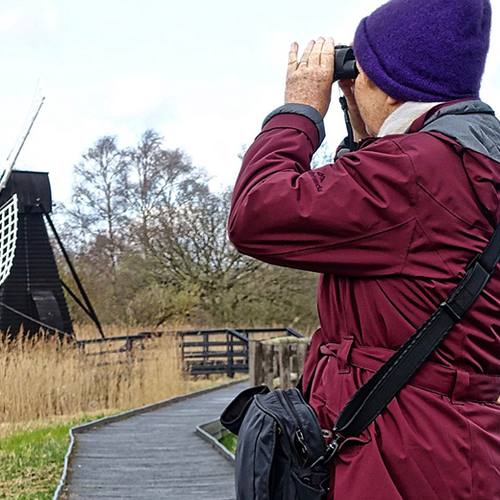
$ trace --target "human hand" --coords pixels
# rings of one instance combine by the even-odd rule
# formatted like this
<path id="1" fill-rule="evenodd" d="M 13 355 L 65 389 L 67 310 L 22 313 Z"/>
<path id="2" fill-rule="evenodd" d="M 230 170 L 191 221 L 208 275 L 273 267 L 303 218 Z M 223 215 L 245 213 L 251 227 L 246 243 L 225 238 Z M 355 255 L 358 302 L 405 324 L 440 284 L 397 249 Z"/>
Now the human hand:
<path id="1" fill-rule="evenodd" d="M 369 136 L 364 121 L 361 116 L 355 97 L 354 90 L 354 86 L 355 80 L 339 80 L 338 83 L 341 90 L 344 94 L 347 101 L 349 116 L 354 136 L 354 141 L 357 142 Z"/>
<path id="2" fill-rule="evenodd" d="M 298 62 L 298 44 L 294 42 L 290 48 L 286 81 L 285 103 L 298 103 L 312 106 L 320 112 L 322 116 L 326 115 L 330 103 L 334 69 L 334 42 L 332 38 L 325 39 L 321 37 L 316 41 L 310 41 Z"/>

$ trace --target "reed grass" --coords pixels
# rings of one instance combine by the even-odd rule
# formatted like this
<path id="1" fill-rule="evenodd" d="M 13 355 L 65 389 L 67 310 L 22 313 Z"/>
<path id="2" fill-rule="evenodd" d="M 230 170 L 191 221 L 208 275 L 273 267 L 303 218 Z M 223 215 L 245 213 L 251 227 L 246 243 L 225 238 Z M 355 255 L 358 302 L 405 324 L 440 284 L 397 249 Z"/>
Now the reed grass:
<path id="1" fill-rule="evenodd" d="M 62 415 L 77 415 L 89 412 L 127 410 L 160 401 L 220 382 L 220 380 L 192 380 L 185 376 L 181 367 L 179 346 L 176 337 L 168 335 L 144 341 L 140 347 L 130 352 L 113 352 L 124 346 L 117 342 L 104 346 L 89 346 L 84 352 L 68 342 L 62 343 L 56 338 L 19 339 L 0 345 L 0 424 L 9 424 L 47 419 Z M 97 337 L 86 327 L 76 328 L 77 339 Z M 115 337 L 135 333 L 121 327 L 107 328 Z"/>

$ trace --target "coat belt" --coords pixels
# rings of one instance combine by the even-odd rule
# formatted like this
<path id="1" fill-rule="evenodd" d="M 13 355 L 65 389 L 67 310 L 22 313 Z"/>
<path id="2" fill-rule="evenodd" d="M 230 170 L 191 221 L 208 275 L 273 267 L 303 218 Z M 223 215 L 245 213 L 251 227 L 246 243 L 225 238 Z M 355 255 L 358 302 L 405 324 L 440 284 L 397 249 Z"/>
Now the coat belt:
<path id="1" fill-rule="evenodd" d="M 459 404 L 464 401 L 481 402 L 496 402 L 500 395 L 500 376 L 474 373 L 455 369 L 428 360 L 409 381 L 409 385 L 442 395 L 450 397 L 453 402 Z M 322 355 L 337 357 L 339 375 L 349 373 L 351 366 L 372 372 L 377 371 L 380 367 L 395 351 L 379 347 L 359 346 L 354 346 L 354 337 L 345 337 L 341 343 L 327 343 L 321 345 L 320 350 Z"/>

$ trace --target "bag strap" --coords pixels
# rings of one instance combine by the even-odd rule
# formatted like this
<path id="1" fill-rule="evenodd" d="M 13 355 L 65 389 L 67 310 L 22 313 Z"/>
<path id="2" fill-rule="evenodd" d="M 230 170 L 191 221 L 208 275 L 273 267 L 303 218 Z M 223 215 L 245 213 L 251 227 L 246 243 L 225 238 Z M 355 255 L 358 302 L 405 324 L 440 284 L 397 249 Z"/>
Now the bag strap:
<path id="1" fill-rule="evenodd" d="M 484 251 L 473 258 L 466 268 L 465 274 L 454 289 L 431 316 L 415 332 L 381 367 L 364 385 L 360 387 L 341 411 L 335 423 L 334 430 L 335 439 L 328 448 L 324 460 L 330 460 L 344 439 L 357 436 L 368 427 L 417 371 L 443 339 L 453 326 L 458 323 L 479 296 L 494 272 L 500 258 L 500 224 L 499 224 Z"/>

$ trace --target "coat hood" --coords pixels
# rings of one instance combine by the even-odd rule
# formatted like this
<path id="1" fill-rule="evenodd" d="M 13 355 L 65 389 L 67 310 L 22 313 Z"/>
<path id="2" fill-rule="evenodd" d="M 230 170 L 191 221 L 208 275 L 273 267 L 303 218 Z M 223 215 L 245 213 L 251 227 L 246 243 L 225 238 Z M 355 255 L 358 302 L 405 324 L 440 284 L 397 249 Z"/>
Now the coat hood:
<path id="1" fill-rule="evenodd" d="M 441 133 L 451 138 L 464 147 L 485 155 L 500 163 L 500 123 L 491 107 L 479 100 L 458 102 L 442 107 L 424 121 L 423 125 L 420 129 L 421 132 L 436 132 Z"/>

